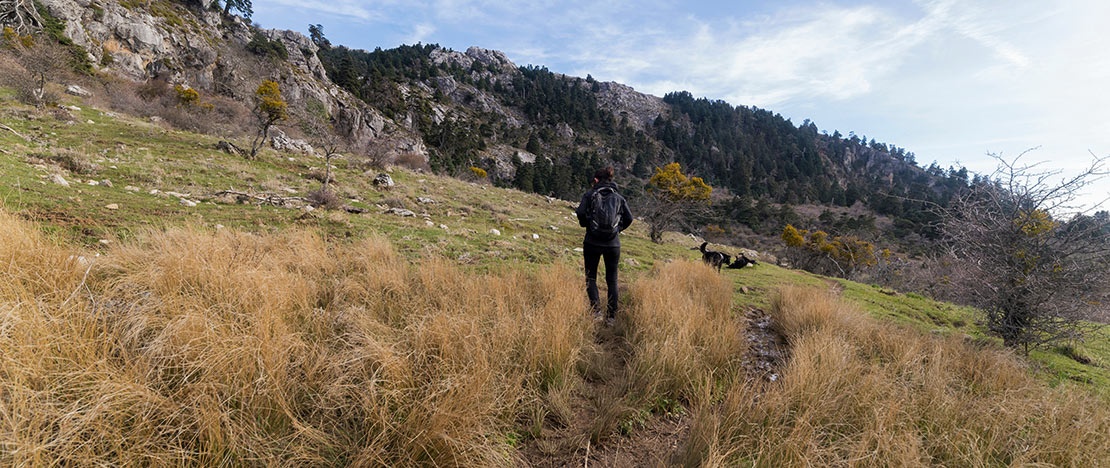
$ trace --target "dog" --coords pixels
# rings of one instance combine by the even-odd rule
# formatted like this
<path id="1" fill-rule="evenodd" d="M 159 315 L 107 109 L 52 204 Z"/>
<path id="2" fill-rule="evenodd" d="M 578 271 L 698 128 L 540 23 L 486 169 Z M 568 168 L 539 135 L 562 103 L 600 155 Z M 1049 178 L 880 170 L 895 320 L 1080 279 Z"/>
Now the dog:
<path id="1" fill-rule="evenodd" d="M 725 253 L 706 249 L 708 242 L 704 242 L 697 248 L 702 254 L 702 259 L 706 264 L 716 268 L 719 273 L 722 267 L 731 263 L 731 256 Z"/>
<path id="2" fill-rule="evenodd" d="M 753 266 L 758 265 L 757 261 L 753 259 L 749 259 L 744 253 L 740 253 L 734 262 L 728 265 L 727 268 L 732 269 L 738 269 L 743 268 L 749 264 Z"/>

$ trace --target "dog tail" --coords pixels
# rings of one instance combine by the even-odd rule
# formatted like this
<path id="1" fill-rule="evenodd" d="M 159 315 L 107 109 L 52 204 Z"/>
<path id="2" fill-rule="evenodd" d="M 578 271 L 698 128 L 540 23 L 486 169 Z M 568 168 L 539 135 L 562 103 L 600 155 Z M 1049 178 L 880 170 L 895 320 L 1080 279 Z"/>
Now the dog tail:
<path id="1" fill-rule="evenodd" d="M 707 242 L 703 242 L 699 247 L 698 249 L 703 253 L 706 253 L 706 250 Z"/>

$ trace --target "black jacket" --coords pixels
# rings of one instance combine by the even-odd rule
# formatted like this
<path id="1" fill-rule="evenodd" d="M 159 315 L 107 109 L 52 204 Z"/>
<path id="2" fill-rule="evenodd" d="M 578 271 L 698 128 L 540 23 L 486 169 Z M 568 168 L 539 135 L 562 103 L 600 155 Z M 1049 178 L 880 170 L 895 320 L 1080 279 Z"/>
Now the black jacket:
<path id="1" fill-rule="evenodd" d="M 589 214 L 589 205 L 594 192 L 603 187 L 609 187 L 616 192 L 617 188 L 616 183 L 611 182 L 600 182 L 584 194 L 581 201 L 576 210 L 577 217 L 581 226 L 587 228 L 584 240 L 584 244 L 600 247 L 620 247 L 620 238 L 619 234 L 610 239 L 598 236 L 591 232 L 589 228 L 590 223 Z M 620 198 L 620 214 L 619 230 L 622 231 L 632 224 L 633 217 L 625 199 L 618 193 L 614 194 Z"/>

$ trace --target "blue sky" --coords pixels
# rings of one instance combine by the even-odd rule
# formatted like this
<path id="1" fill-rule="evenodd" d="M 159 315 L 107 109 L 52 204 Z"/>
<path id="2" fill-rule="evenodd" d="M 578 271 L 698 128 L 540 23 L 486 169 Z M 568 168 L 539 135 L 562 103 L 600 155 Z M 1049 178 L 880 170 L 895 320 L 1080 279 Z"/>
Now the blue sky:
<path id="1" fill-rule="evenodd" d="M 995 165 L 988 152 L 1010 157 L 1037 146 L 1024 160 L 1044 163 L 1043 168 L 1072 172 L 1090 163 L 1092 155 L 1110 155 L 1110 27 L 1110 3 L 1101 0 L 849 1 L 700 1 L 656 0 L 627 1 L 479 0 L 256 0 L 253 20 L 264 27 L 296 30 L 307 34 L 308 24 L 321 24 L 332 43 L 370 50 L 417 43 L 434 43 L 460 51 L 472 46 L 502 51 L 518 65 L 542 65 L 555 72 L 624 83 L 650 95 L 685 89 L 697 96 L 768 109 L 799 123 L 810 118 L 822 131 L 852 132 L 915 152 L 919 164 L 963 165 L 976 172 L 989 172 Z M 1110 196 L 1110 178 L 1086 194 L 1087 203 Z"/>

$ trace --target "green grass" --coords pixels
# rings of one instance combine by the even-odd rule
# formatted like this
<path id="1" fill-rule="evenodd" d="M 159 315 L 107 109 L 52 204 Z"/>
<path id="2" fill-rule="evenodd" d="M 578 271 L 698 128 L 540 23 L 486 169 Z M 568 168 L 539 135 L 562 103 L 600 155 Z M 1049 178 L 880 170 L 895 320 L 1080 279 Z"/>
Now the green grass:
<path id="1" fill-rule="evenodd" d="M 370 183 L 379 170 L 367 170 L 350 154 L 336 161 L 335 188 L 346 204 L 368 210 L 364 214 L 318 210 L 313 212 L 265 205 L 228 203 L 209 197 L 220 190 L 233 189 L 248 192 L 303 197 L 320 186 L 310 175 L 323 170 L 323 158 L 263 150 L 257 160 L 247 160 L 215 150 L 218 137 L 171 130 L 141 119 L 107 113 L 67 96 L 64 104 L 82 107 L 68 118 L 51 110 L 41 111 L 16 103 L 10 89 L 0 89 L 0 122 L 26 138 L 0 128 L 0 201 L 5 209 L 39 222 L 41 228 L 60 240 L 92 250 L 104 249 L 104 243 L 127 240 L 144 231 L 188 224 L 214 230 L 220 226 L 258 233 L 278 232 L 294 226 L 316 229 L 331 240 L 352 241 L 378 235 L 389 238 L 399 253 L 409 258 L 445 257 L 474 272 L 560 263 L 579 268 L 582 231 L 572 213 L 576 203 L 397 168 L 390 170 L 397 186 L 386 191 Z M 973 309 L 931 300 L 925 297 L 760 263 L 740 270 L 721 270 L 734 286 L 733 311 L 769 307 L 771 294 L 783 285 L 796 284 L 835 290 L 870 314 L 928 333 L 963 334 L 979 340 L 986 337 Z M 1103 330 L 1074 346 L 1075 352 L 1059 349 L 1034 353 L 1031 357 L 1051 383 L 1073 382 L 1092 388 L 1110 388 L 1110 334 Z M 630 283 L 660 263 L 678 258 L 699 259 L 693 239 L 671 235 L 663 245 L 651 243 L 644 223 L 636 222 L 622 238 L 622 282 Z M 58 157 L 79 158 L 95 168 L 78 174 L 61 168 Z M 386 204 L 401 204 L 418 214 L 417 218 L 384 214 Z M 200 205 L 184 207 L 177 198 L 149 191 L 188 193 Z M 50 181 L 53 173 L 61 173 L 72 184 L 66 188 Z M 87 185 L 86 181 L 111 180 L 112 187 Z M 1084 355 L 1090 362 L 1082 364 L 1068 355 Z M 435 203 L 421 204 L 417 198 L 431 198 Z"/>

